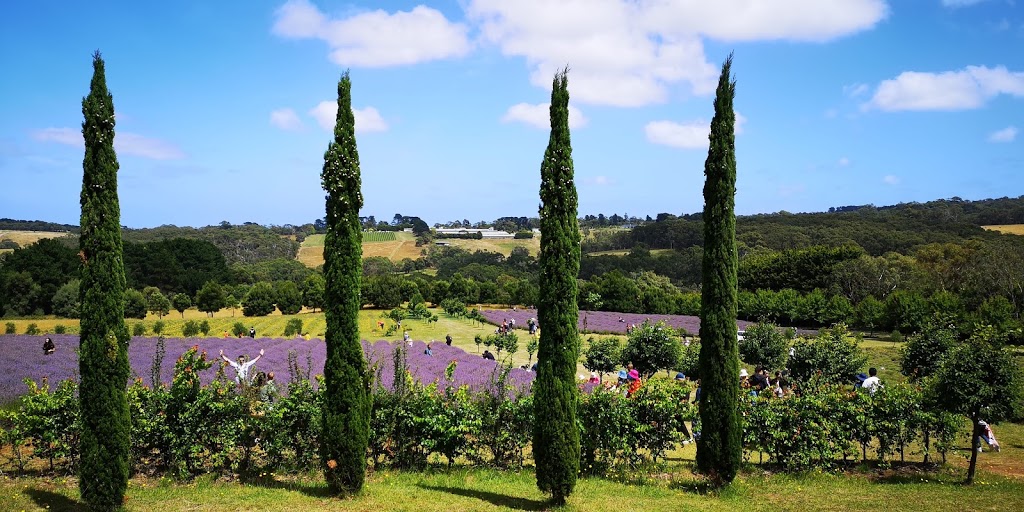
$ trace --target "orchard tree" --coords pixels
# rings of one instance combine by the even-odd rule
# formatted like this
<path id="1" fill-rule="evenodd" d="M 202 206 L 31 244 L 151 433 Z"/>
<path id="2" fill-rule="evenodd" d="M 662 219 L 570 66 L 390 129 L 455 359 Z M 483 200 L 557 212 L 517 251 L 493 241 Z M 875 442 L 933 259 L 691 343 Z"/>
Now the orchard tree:
<path id="1" fill-rule="evenodd" d="M 621 360 L 622 346 L 617 337 L 603 337 L 598 339 L 590 338 L 588 341 L 588 345 L 584 352 L 584 358 L 583 365 L 587 370 L 598 373 L 602 382 L 604 374 L 614 372 L 619 367 Z"/>
<path id="2" fill-rule="evenodd" d="M 145 319 L 147 314 L 147 304 L 144 296 L 140 291 L 133 289 L 126 289 L 124 296 L 124 312 L 125 318 L 141 319 Z"/>
<path id="3" fill-rule="evenodd" d="M 737 283 L 738 261 L 735 234 L 735 201 L 736 181 L 734 92 L 736 84 L 731 75 L 732 54 L 723 64 L 717 89 L 709 137 L 709 150 L 705 164 L 704 209 L 703 213 L 704 249 L 702 268 L 701 322 L 700 328 L 701 348 L 699 357 L 703 394 L 699 412 L 704 434 L 698 443 L 696 460 L 698 469 L 709 477 L 715 485 L 729 484 L 735 477 L 742 458 L 742 426 L 739 415 L 739 361 L 737 343 Z"/>
<path id="4" fill-rule="evenodd" d="M 867 357 L 859 347 L 860 335 L 852 336 L 844 324 L 838 324 L 832 328 L 820 330 L 818 336 L 810 339 L 804 338 L 798 339 L 793 346 L 793 354 L 788 361 L 793 379 L 802 383 L 808 383 L 814 377 L 818 375 L 822 382 L 839 385 L 852 383 L 856 375 L 867 364 Z"/>
<path id="5" fill-rule="evenodd" d="M 181 293 L 177 293 L 172 297 L 171 301 L 174 309 L 180 313 L 182 318 L 184 317 L 184 311 L 192 306 L 192 302 L 190 298 L 187 294 Z"/>
<path id="6" fill-rule="evenodd" d="M 326 480 L 333 493 L 355 493 L 361 490 L 365 481 L 367 450 L 369 441 L 371 398 L 369 391 L 370 376 L 367 370 L 361 344 L 358 319 L 361 306 L 360 289 L 362 269 L 361 225 L 358 213 L 363 204 L 359 160 L 355 136 L 355 122 L 351 104 L 351 83 L 347 70 L 338 83 L 337 114 L 333 139 L 325 153 L 321 184 L 326 192 L 326 233 L 324 245 L 324 273 L 325 279 L 324 310 L 327 324 L 325 337 L 326 357 L 324 368 L 325 390 L 323 395 L 322 418 L 321 457 Z"/>
<path id="7" fill-rule="evenodd" d="M 907 342 L 900 352 L 900 361 L 901 373 L 914 381 L 918 381 L 930 376 L 938 370 L 944 357 L 957 343 L 957 337 L 955 331 L 932 322 L 924 326 L 921 332 L 908 337 Z"/>
<path id="8" fill-rule="evenodd" d="M 196 305 L 198 310 L 206 313 L 211 317 L 218 311 L 224 307 L 228 306 L 224 291 L 220 284 L 214 281 L 207 281 L 197 293 L 196 298 Z M 237 304 L 232 295 L 231 299 Z"/>
<path id="9" fill-rule="evenodd" d="M 314 273 L 307 277 L 303 284 L 301 289 L 303 306 L 313 309 L 315 311 L 323 308 L 325 289 L 325 280 L 323 275 L 319 273 Z"/>
<path id="10" fill-rule="evenodd" d="M 1009 418 L 1022 406 L 1021 378 L 1012 353 L 1003 345 L 1004 339 L 994 328 L 987 327 L 978 331 L 968 340 L 950 350 L 942 360 L 934 378 L 930 380 L 932 395 L 942 409 L 968 417 L 972 424 L 970 445 L 972 449 L 966 483 L 972 484 L 975 476 L 978 453 L 974 448 L 980 446 L 978 437 L 983 433 L 979 421 L 994 422 Z"/>
<path id="11" fill-rule="evenodd" d="M 143 289 L 142 293 L 146 300 L 146 305 L 147 311 L 156 315 L 160 318 L 168 314 L 171 308 L 171 302 L 158 288 L 150 286 Z"/>
<path id="12" fill-rule="evenodd" d="M 752 364 L 762 366 L 769 369 L 778 370 L 783 368 L 786 360 L 789 346 L 788 341 L 776 325 L 770 322 L 761 322 L 747 327 L 743 339 L 738 342 L 739 353 L 743 361 Z"/>
<path id="13" fill-rule="evenodd" d="M 650 377 L 659 370 L 670 370 L 678 367 L 682 351 L 682 344 L 671 329 L 662 322 L 655 324 L 646 322 L 633 328 L 623 349 L 620 356 L 622 365 L 631 363 L 638 372 L 646 378 Z"/>
<path id="14" fill-rule="evenodd" d="M 234 317 L 235 310 L 241 307 L 241 303 L 234 294 L 229 294 L 224 301 L 224 307 L 230 309 L 232 313 L 232 317 Z"/>
<path id="15" fill-rule="evenodd" d="M 291 281 L 278 281 L 275 287 L 275 300 L 277 308 L 285 315 L 291 315 L 299 313 L 302 307 L 302 295 L 297 285 Z"/>
<path id="16" fill-rule="evenodd" d="M 93 510 L 115 510 L 123 506 L 130 469 L 130 439 L 131 421 L 126 391 L 130 368 L 127 353 L 129 334 L 124 318 L 126 280 L 124 271 L 117 178 L 118 164 L 114 147 L 114 109 L 111 95 L 106 86 L 104 63 L 98 51 L 93 56 L 93 75 L 89 95 L 81 102 L 84 119 L 82 132 L 85 144 L 79 244 L 81 262 L 80 302 L 81 306 L 79 372 L 79 416 L 82 423 L 80 444 L 79 485 L 82 500 Z"/>
<path id="17" fill-rule="evenodd" d="M 568 115 L 567 69 L 555 74 L 550 107 L 550 137 L 541 168 L 540 211 L 541 240 L 540 244 L 538 318 L 541 328 L 536 379 L 534 385 L 535 418 L 533 444 L 537 483 L 540 489 L 551 494 L 554 505 L 561 505 L 573 491 L 579 471 L 580 451 L 580 434 L 577 422 L 578 390 L 576 386 L 576 365 L 579 357 L 578 308 L 577 303 L 581 237 L 578 222 L 578 199 L 575 185 Z"/>
<path id="18" fill-rule="evenodd" d="M 248 317 L 255 316 L 265 316 L 271 314 L 275 308 L 275 293 L 272 285 L 267 282 L 258 282 L 252 286 L 242 303 L 243 315 Z"/>

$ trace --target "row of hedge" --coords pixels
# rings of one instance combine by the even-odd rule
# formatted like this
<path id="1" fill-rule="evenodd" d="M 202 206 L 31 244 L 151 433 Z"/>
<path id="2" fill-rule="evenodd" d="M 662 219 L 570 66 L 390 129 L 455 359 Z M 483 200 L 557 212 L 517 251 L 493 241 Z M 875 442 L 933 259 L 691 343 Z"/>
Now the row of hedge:
<path id="1" fill-rule="evenodd" d="M 221 367 L 214 382 L 202 387 L 197 374 L 214 363 L 194 347 L 178 359 L 170 386 L 159 384 L 159 375 L 150 376 L 156 387 L 138 379 L 129 385 L 134 471 L 186 479 L 203 473 L 248 475 L 274 471 L 305 471 L 318 468 L 321 388 L 292 357 L 289 365 L 292 379 L 284 393 L 271 403 L 261 401 L 257 388 L 238 388 Z M 874 396 L 833 385 L 813 385 L 785 398 L 749 397 L 742 401 L 747 454 L 758 452 L 787 471 L 831 466 L 841 459 L 868 457 L 869 447 L 881 461 L 899 454 L 902 461 L 907 446 L 922 446 L 926 461 L 934 449 L 944 456 L 963 432 L 963 418 L 927 410 L 921 391 L 903 384 L 880 389 Z M 477 392 L 451 386 L 454 362 L 439 383 L 424 385 L 412 381 L 403 363 L 404 355 L 396 352 L 398 385 L 388 389 L 376 383 L 373 390 L 372 429 L 368 457 L 376 467 L 419 468 L 440 461 L 518 469 L 525 464 L 532 435 L 533 408 L 531 395 L 516 396 L 506 382 L 507 372 L 496 372 L 489 391 Z M 594 476 L 660 459 L 690 435 L 684 422 L 696 419 L 696 409 L 688 400 L 692 389 L 689 384 L 653 378 L 631 397 L 599 388 L 581 395 L 582 471 Z M 73 472 L 78 460 L 79 421 L 75 382 L 68 380 L 52 386 L 27 381 L 29 388 L 17 409 L 0 411 L 1 440 L 10 457 L 2 463 L 21 471 L 42 466 L 53 472 Z"/>

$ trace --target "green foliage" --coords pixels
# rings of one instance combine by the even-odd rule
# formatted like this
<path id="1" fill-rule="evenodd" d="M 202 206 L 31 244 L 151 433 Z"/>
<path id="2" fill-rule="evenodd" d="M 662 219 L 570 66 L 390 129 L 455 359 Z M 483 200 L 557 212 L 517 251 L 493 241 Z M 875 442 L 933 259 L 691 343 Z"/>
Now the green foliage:
<path id="1" fill-rule="evenodd" d="M 32 379 L 24 379 L 29 391 L 21 398 L 20 408 L 17 413 L 17 430 L 33 447 L 33 457 L 47 461 L 51 473 L 59 466 L 70 469 L 75 466 L 81 426 L 79 422 L 79 406 L 75 394 L 77 387 L 71 379 L 61 381 L 52 392 L 46 378 L 39 386 Z"/>
<path id="2" fill-rule="evenodd" d="M 178 293 L 173 296 L 171 300 L 173 306 L 181 315 L 184 319 L 184 311 L 191 307 L 192 303 L 191 298 L 187 295 L 183 293 Z"/>
<path id="3" fill-rule="evenodd" d="M 676 369 L 690 379 L 695 380 L 700 378 L 700 370 L 699 357 L 701 346 L 699 339 L 695 339 L 690 341 L 688 345 L 684 343 L 680 358 L 679 363 Z"/>
<path id="4" fill-rule="evenodd" d="M 106 85 L 103 61 L 97 51 L 93 60 L 94 71 L 89 94 L 81 103 L 85 120 L 82 126 L 85 149 L 81 198 L 81 235 L 79 240 L 82 265 L 80 291 L 80 415 L 83 425 L 81 437 L 80 490 L 82 500 L 92 509 L 109 510 L 121 507 L 129 476 L 130 432 L 131 424 L 126 393 L 129 365 L 127 354 L 128 332 L 124 321 L 126 284 L 124 271 L 117 183 L 118 165 L 114 148 L 114 106 Z"/>
<path id="5" fill-rule="evenodd" d="M 133 289 L 127 289 L 124 295 L 124 312 L 125 318 L 141 319 L 145 319 L 147 314 L 147 309 L 145 297 L 140 291 Z"/>
<path id="6" fill-rule="evenodd" d="M 6 322 L 5 325 L 5 334 L 16 334 L 16 324 L 12 322 Z"/>
<path id="7" fill-rule="evenodd" d="M 287 323 L 283 335 L 288 337 L 296 335 L 302 333 L 303 323 L 302 319 L 298 318 L 291 318 Z"/>
<path id="8" fill-rule="evenodd" d="M 165 323 L 162 320 L 158 320 L 154 322 L 152 330 L 154 334 L 160 335 L 163 331 L 165 327 Z"/>
<path id="9" fill-rule="evenodd" d="M 380 309 L 391 309 L 400 306 L 402 302 L 401 288 L 402 278 L 394 275 L 369 276 L 365 281 L 361 290 L 362 304 L 371 304 Z"/>
<path id="10" fill-rule="evenodd" d="M 338 82 L 338 107 L 333 139 L 324 156 L 322 186 L 327 193 L 324 277 L 325 281 L 324 309 L 327 323 L 325 339 L 327 356 L 324 368 L 325 388 L 322 412 L 322 431 L 320 452 L 323 470 L 329 487 L 333 493 L 351 493 L 361 491 L 365 480 L 366 456 L 369 441 L 371 417 L 370 377 L 363 356 L 358 323 L 359 310 L 367 296 L 361 298 L 362 250 L 359 211 L 363 203 L 359 162 L 354 129 L 355 121 L 351 106 L 351 83 L 347 70 Z"/>
<path id="11" fill-rule="evenodd" d="M 132 336 L 145 336 L 147 331 L 145 324 L 142 322 L 138 322 L 133 324 L 132 329 Z"/>
<path id="12" fill-rule="evenodd" d="M 774 370 L 784 368 L 789 346 L 788 341 L 776 325 L 770 322 L 762 322 L 747 327 L 744 338 L 738 341 L 739 354 L 742 360 L 750 364 L 757 365 Z"/>
<path id="13" fill-rule="evenodd" d="M 182 335 L 187 338 L 194 337 L 198 335 L 200 331 L 198 322 L 194 320 L 188 320 L 183 324 L 182 329 Z"/>
<path id="14" fill-rule="evenodd" d="M 441 301 L 440 304 L 441 309 L 449 316 L 456 317 L 464 316 L 466 313 L 466 305 L 460 301 L 449 298 Z"/>
<path id="15" fill-rule="evenodd" d="M 145 287 L 142 292 L 145 298 L 147 311 L 158 316 L 160 318 L 168 314 L 171 308 L 171 302 L 157 287 Z"/>
<path id="16" fill-rule="evenodd" d="M 295 314 L 300 312 L 302 307 L 302 295 L 297 285 L 290 281 L 280 281 L 275 284 L 275 304 L 282 314 L 289 315 Z"/>
<path id="17" fill-rule="evenodd" d="M 840 324 L 832 328 L 821 330 L 816 338 L 801 338 L 796 340 L 793 346 L 793 353 L 788 362 L 792 376 L 797 382 L 810 383 L 813 377 L 824 383 L 837 384 L 851 384 L 858 373 L 866 363 L 867 358 L 859 348 L 860 336 L 854 336 L 849 333 L 845 325 Z"/>
<path id="18" fill-rule="evenodd" d="M 715 485 L 730 483 L 736 475 L 742 456 L 742 433 L 737 403 L 739 362 L 736 333 L 738 256 L 736 244 L 735 195 L 736 188 L 735 117 L 733 106 L 735 83 L 730 74 L 732 59 L 731 53 L 723 64 L 714 102 L 715 114 L 711 123 L 708 155 L 705 163 L 704 210 L 704 253 L 702 263 L 702 273 L 700 374 L 705 395 L 699 412 L 704 433 L 698 445 L 696 461 L 698 469 L 709 477 Z"/>
<path id="19" fill-rule="evenodd" d="M 228 306 L 224 290 L 216 281 L 207 281 L 197 293 L 195 304 L 198 310 L 206 313 L 211 316 L 221 309 Z"/>
<path id="20" fill-rule="evenodd" d="M 259 282 L 251 287 L 245 298 L 242 302 L 243 314 L 248 317 L 255 316 L 266 316 L 273 312 L 275 307 L 275 293 L 272 285 L 267 282 Z"/>
<path id="21" fill-rule="evenodd" d="M 241 337 L 246 335 L 248 331 L 244 323 L 240 322 L 235 322 L 232 326 L 231 333 L 236 337 Z"/>
<path id="22" fill-rule="evenodd" d="M 926 325 L 920 333 L 908 337 L 907 343 L 903 346 L 900 352 L 900 370 L 902 374 L 907 376 L 913 381 L 921 380 L 935 373 L 946 353 L 956 345 L 957 341 L 956 333 L 941 325 L 937 325 L 933 322 Z"/>
<path id="23" fill-rule="evenodd" d="M 875 329 L 883 326 L 885 317 L 885 304 L 878 300 L 873 296 L 870 295 L 858 303 L 855 309 L 855 325 L 873 332 Z"/>
<path id="24" fill-rule="evenodd" d="M 60 287 L 54 295 L 52 301 L 53 313 L 58 316 L 66 318 L 78 318 L 80 309 L 80 280 L 73 279 Z"/>
<path id="25" fill-rule="evenodd" d="M 618 338 L 612 337 L 604 337 L 596 339 L 590 336 L 587 347 L 584 351 L 584 357 L 583 366 L 590 371 L 597 372 L 603 381 L 604 374 L 614 372 L 620 366 L 622 359 L 621 354 L 623 350 Z"/>
<path id="26" fill-rule="evenodd" d="M 578 309 L 577 303 L 581 237 L 578 222 L 578 199 L 575 186 L 568 115 L 567 69 L 554 76 L 550 107 L 551 129 L 549 141 L 541 167 L 540 208 L 540 228 L 542 232 L 539 263 L 540 269 L 538 311 L 539 324 L 543 326 L 539 340 L 538 368 L 533 394 L 536 420 L 534 427 L 534 456 L 538 488 L 551 494 L 554 504 L 563 504 L 575 487 L 580 461 L 580 436 L 577 413 L 578 395 L 575 380 L 580 341 L 577 329 Z"/>
<path id="27" fill-rule="evenodd" d="M 319 273 L 313 273 L 304 281 L 301 288 L 302 298 L 302 305 L 315 310 L 323 308 L 324 303 L 325 283 L 323 275 Z"/>
<path id="28" fill-rule="evenodd" d="M 646 321 L 642 324 L 634 327 L 620 355 L 620 363 L 624 365 L 632 363 L 644 378 L 648 378 L 660 370 L 669 370 L 677 368 L 682 351 L 682 344 L 676 337 L 674 331 L 663 322 L 655 324 Z"/>
<path id="29" fill-rule="evenodd" d="M 208 320 L 204 319 L 199 324 L 199 332 L 204 335 L 208 335 L 211 329 L 211 327 Z"/>
<path id="30" fill-rule="evenodd" d="M 37 324 L 35 323 L 29 323 L 26 328 L 25 334 L 30 335 L 39 335 L 41 332 Z"/>
<path id="31" fill-rule="evenodd" d="M 64 334 L 67 332 L 67 328 L 65 325 L 61 324 L 57 324 L 54 328 L 54 333 L 57 334 Z"/>

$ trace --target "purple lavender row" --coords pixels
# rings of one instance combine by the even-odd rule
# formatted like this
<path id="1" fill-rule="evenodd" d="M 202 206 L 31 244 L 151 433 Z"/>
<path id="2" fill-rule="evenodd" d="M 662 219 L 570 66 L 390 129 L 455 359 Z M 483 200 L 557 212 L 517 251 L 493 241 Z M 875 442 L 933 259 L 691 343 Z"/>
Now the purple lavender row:
<path id="1" fill-rule="evenodd" d="M 256 357 L 263 348 L 264 354 L 251 371 L 274 371 L 281 390 L 289 383 L 288 352 L 295 352 L 298 365 L 304 370 L 309 369 L 311 376 L 321 374 L 326 356 L 324 342 L 319 339 L 306 340 L 295 338 L 204 338 L 165 338 L 165 358 L 161 365 L 161 381 L 169 384 L 177 357 L 193 346 L 198 346 L 215 365 L 200 373 L 201 382 L 206 385 L 215 379 L 221 349 L 232 361 L 243 355 L 250 359 Z M 0 404 L 11 402 L 26 392 L 25 377 L 40 382 L 45 376 L 52 385 L 67 378 L 78 379 L 78 355 L 79 339 L 77 335 L 32 336 L 28 335 L 2 335 L 0 339 Z M 434 342 L 432 357 L 424 354 L 426 343 L 417 340 L 408 350 L 408 367 L 414 378 L 424 384 L 443 381 L 444 370 L 452 360 L 458 361 L 454 376 L 455 386 L 467 385 L 476 390 L 486 389 L 497 363 L 457 348 Z M 151 381 L 151 370 L 157 346 L 157 338 L 132 337 L 128 352 L 133 378 L 140 378 L 148 386 Z M 363 341 L 364 352 L 371 364 L 380 364 L 382 384 L 389 387 L 393 384 L 393 343 L 381 340 L 374 342 Z M 527 391 L 534 375 L 526 370 L 513 369 L 509 381 L 523 391 Z M 42 345 L 47 336 L 53 340 L 57 348 L 54 354 L 44 355 Z M 234 371 L 230 367 L 225 370 L 229 378 L 234 378 Z"/>
<path id="2" fill-rule="evenodd" d="M 684 329 L 692 335 L 699 334 L 700 318 L 696 316 L 678 315 L 625 313 L 598 311 L 579 311 L 578 328 L 583 332 L 625 334 L 627 326 L 632 324 L 641 325 L 645 320 L 655 323 L 661 321 L 676 329 Z M 503 321 L 514 318 L 516 328 L 526 329 L 529 318 L 537 319 L 537 311 L 533 309 L 494 309 L 492 310 L 481 310 L 481 314 L 492 324 L 501 325 Z M 752 322 L 737 320 L 737 326 L 739 330 L 744 330 Z"/>

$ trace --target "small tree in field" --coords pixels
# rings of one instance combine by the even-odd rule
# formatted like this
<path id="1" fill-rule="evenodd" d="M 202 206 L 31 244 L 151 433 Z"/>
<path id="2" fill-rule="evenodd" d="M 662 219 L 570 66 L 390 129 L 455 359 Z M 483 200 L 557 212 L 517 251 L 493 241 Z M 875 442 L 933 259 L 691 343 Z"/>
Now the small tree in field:
<path id="1" fill-rule="evenodd" d="M 751 364 L 763 366 L 768 369 L 777 370 L 783 368 L 786 360 L 789 345 L 788 341 L 775 324 L 768 322 L 762 322 L 751 326 L 747 328 L 743 339 L 738 341 L 739 353 L 743 361 Z"/>
<path id="2" fill-rule="evenodd" d="M 675 369 L 678 365 L 682 352 L 682 344 L 675 336 L 673 330 L 660 321 L 656 324 L 645 322 L 641 325 L 634 327 L 628 338 L 627 342 L 621 353 L 621 364 L 632 363 L 637 371 L 647 379 L 658 371 Z"/>
<path id="3" fill-rule="evenodd" d="M 584 360 L 583 365 L 587 370 L 598 373 L 602 382 L 604 374 L 614 372 L 620 366 L 622 348 L 618 338 L 612 337 L 603 337 L 596 339 L 592 338 L 588 339 L 588 345 L 584 352 Z"/>
<path id="4" fill-rule="evenodd" d="M 914 381 L 921 380 L 935 373 L 939 368 L 944 357 L 957 343 L 956 333 L 949 329 L 937 326 L 932 323 L 925 326 L 920 333 L 910 336 L 900 353 L 900 359 L 901 373 Z"/>
<path id="5" fill-rule="evenodd" d="M 216 281 L 207 281 L 197 293 L 195 303 L 198 310 L 207 313 L 208 316 L 212 317 L 214 313 L 225 307 L 227 303 L 223 288 Z"/>
<path id="6" fill-rule="evenodd" d="M 943 359 L 930 384 L 933 398 L 943 410 L 967 416 L 972 422 L 970 445 L 972 449 L 966 483 L 971 484 L 974 480 L 978 453 L 975 447 L 979 446 L 978 436 L 983 433 L 979 421 L 996 422 L 1011 417 L 1015 409 L 1021 406 L 1021 380 L 1012 353 L 1002 345 L 1003 340 L 992 328 L 986 327 L 976 333 L 967 341 L 949 351 Z"/>
<path id="7" fill-rule="evenodd" d="M 799 339 L 794 343 L 793 354 L 788 363 L 794 380 L 805 383 L 809 382 L 814 375 L 819 374 L 822 382 L 834 384 L 851 384 L 856 375 L 867 362 L 867 358 L 859 346 L 860 338 L 850 334 L 845 325 L 840 324 L 830 329 L 822 329 L 816 339 Z"/>
<path id="8" fill-rule="evenodd" d="M 173 296 L 171 300 L 173 306 L 175 310 L 179 312 L 182 318 L 184 317 L 184 311 L 192 306 L 192 302 L 189 296 L 183 293 L 178 293 Z"/>

